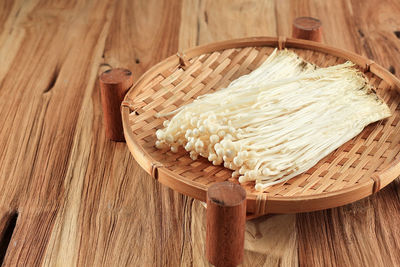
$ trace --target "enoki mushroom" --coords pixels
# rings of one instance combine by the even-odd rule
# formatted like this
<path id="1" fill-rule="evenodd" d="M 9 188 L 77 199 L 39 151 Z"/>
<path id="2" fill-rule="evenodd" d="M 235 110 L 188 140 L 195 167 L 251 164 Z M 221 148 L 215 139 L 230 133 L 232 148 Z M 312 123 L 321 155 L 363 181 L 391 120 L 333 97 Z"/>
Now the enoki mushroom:
<path id="1" fill-rule="evenodd" d="M 234 81 L 227 87 L 216 92 L 204 95 L 168 114 L 157 114 L 158 117 L 174 115 L 170 120 L 165 120 L 163 124 L 164 128 L 156 131 L 157 140 L 156 147 L 161 148 L 169 147 L 172 152 L 177 152 L 180 145 L 189 152 L 192 159 L 196 160 L 199 155 L 206 158 L 215 165 L 222 164 L 233 171 L 232 176 L 238 178 L 240 183 L 255 181 L 255 190 L 262 191 L 272 185 L 286 181 L 306 171 L 331 152 L 361 132 L 366 125 L 391 115 L 388 106 L 377 97 L 367 80 L 354 66 L 351 62 L 325 68 L 319 68 L 301 59 L 293 52 L 287 50 L 279 51 L 275 50 L 262 65 L 251 73 L 243 76 Z"/>

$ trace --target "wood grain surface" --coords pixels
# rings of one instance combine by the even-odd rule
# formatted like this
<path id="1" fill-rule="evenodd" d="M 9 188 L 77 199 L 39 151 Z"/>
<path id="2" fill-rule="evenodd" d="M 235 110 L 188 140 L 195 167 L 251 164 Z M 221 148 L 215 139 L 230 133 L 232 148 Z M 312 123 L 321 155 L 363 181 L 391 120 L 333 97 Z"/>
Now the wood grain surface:
<path id="1" fill-rule="evenodd" d="M 155 0 L 127 1 L 6 0 L 0 3 L 0 261 L 5 266 L 208 266 L 204 254 L 204 208 L 201 204 L 160 185 L 141 170 L 130 154 L 125 144 L 110 142 L 105 136 L 102 117 L 98 75 L 109 68 L 122 67 L 130 69 L 136 79 L 148 68 L 168 56 L 186 48 L 219 40 L 260 35 L 274 36 L 291 34 L 291 22 L 297 16 L 311 16 L 320 18 L 323 24 L 323 39 L 325 43 L 365 55 L 396 74 L 400 68 L 400 3 L 395 0 L 368 1 L 344 0 L 259 1 L 197 0 L 161 1 Z M 400 266 L 400 184 L 397 180 L 375 195 L 344 207 L 324 211 L 294 215 L 279 215 L 264 217 L 248 223 L 243 266 Z"/>

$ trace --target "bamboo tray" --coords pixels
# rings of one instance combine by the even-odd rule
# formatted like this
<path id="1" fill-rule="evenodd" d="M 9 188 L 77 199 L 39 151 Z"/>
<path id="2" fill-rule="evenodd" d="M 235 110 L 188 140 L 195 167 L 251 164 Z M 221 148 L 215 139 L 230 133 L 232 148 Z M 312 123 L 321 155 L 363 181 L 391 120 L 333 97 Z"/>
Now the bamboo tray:
<path id="1" fill-rule="evenodd" d="M 189 103 L 198 96 L 225 87 L 233 80 L 252 71 L 262 63 L 275 47 L 292 49 L 306 60 L 322 67 L 342 63 L 349 60 L 357 64 L 377 89 L 377 93 L 389 106 L 393 114 L 390 118 L 367 126 L 360 134 L 333 152 L 308 171 L 284 183 L 273 186 L 261 193 L 254 191 L 254 182 L 242 185 L 247 193 L 247 212 L 256 214 L 275 213 L 290 213 L 312 211 L 335 207 L 350 203 L 375 193 L 395 179 L 400 173 L 400 97 L 398 93 L 400 88 L 400 81 L 382 67 L 370 60 L 353 53 L 310 41 L 288 38 L 255 37 L 215 43 L 191 49 L 168 58 L 147 71 L 128 92 L 122 104 L 122 116 L 125 138 L 131 153 L 144 170 L 160 182 L 186 195 L 205 201 L 207 189 L 212 183 L 227 180 L 238 183 L 236 179 L 231 179 L 231 171 L 221 166 L 214 166 L 202 157 L 193 162 L 182 147 L 176 154 L 165 150 L 155 149 L 155 131 L 162 126 L 163 119 L 157 119 L 154 115 L 159 112 L 169 112 L 184 104 Z"/>

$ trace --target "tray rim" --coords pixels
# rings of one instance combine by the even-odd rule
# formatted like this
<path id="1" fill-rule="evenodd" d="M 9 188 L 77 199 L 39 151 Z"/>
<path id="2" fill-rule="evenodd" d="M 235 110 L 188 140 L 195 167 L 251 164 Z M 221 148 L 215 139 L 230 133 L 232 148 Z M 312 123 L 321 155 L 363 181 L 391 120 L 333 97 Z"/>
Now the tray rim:
<path id="1" fill-rule="evenodd" d="M 179 178 L 179 175 L 165 168 L 150 156 L 135 139 L 133 133 L 129 128 L 129 115 L 131 111 L 131 101 L 138 93 L 138 88 L 152 79 L 153 75 L 163 69 L 167 69 L 188 59 L 203 54 L 226 49 L 248 47 L 256 47 L 265 46 L 282 48 L 297 48 L 314 50 L 352 61 L 366 72 L 371 72 L 386 82 L 400 93 L 400 81 L 386 69 L 367 58 L 349 51 L 333 47 L 322 43 L 279 36 L 281 37 L 253 37 L 236 39 L 212 43 L 196 47 L 180 52 L 165 59 L 152 67 L 141 76 L 128 91 L 121 106 L 121 112 L 125 139 L 131 153 L 140 166 L 149 174 L 161 183 L 183 194 L 206 202 L 207 186 Z M 312 195 L 272 197 L 264 193 L 256 194 L 247 195 L 247 212 L 260 214 L 269 213 L 293 213 L 315 211 L 341 206 L 364 198 L 378 191 L 397 178 L 400 173 L 400 157 L 393 160 L 386 168 L 379 172 L 375 172 L 369 181 L 334 191 Z"/>

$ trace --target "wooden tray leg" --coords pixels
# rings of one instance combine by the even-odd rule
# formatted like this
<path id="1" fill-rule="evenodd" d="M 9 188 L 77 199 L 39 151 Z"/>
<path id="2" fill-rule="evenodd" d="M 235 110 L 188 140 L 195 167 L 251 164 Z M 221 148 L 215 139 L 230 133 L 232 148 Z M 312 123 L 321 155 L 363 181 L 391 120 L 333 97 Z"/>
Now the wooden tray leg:
<path id="1" fill-rule="evenodd" d="M 228 182 L 216 183 L 209 187 L 207 194 L 207 205 L 206 218 L 207 222 L 206 231 L 206 255 L 209 262 L 218 267 L 223 266 L 236 266 L 243 261 L 244 247 L 244 237 L 246 218 L 246 191 L 239 185 Z"/>
<path id="2" fill-rule="evenodd" d="M 309 40 L 318 42 L 322 42 L 322 24 L 320 20 L 315 18 L 309 17 L 299 17 L 294 20 L 292 29 L 292 35 L 294 38 L 301 39 Z"/>
<path id="3" fill-rule="evenodd" d="M 104 72 L 100 75 L 100 83 L 101 97 L 106 136 L 110 139 L 114 141 L 125 141 L 123 130 L 120 107 L 125 95 L 132 85 L 133 83 L 133 79 L 132 72 L 126 69 L 118 68 L 114 69 L 111 69 Z"/>
<path id="4" fill-rule="evenodd" d="M 244 252 L 243 261 L 240 266 L 246 267 L 279 265 L 280 262 L 282 266 L 298 266 L 296 234 L 296 214 L 280 214 L 278 215 L 265 215 L 251 220 L 247 220 L 245 230 Z M 192 241 L 191 250 L 191 254 L 193 258 L 193 266 L 211 266 L 211 264 L 206 264 L 208 260 L 205 255 L 206 229 L 206 212 L 205 203 L 195 199 L 192 204 L 191 219 L 190 228 Z"/>

